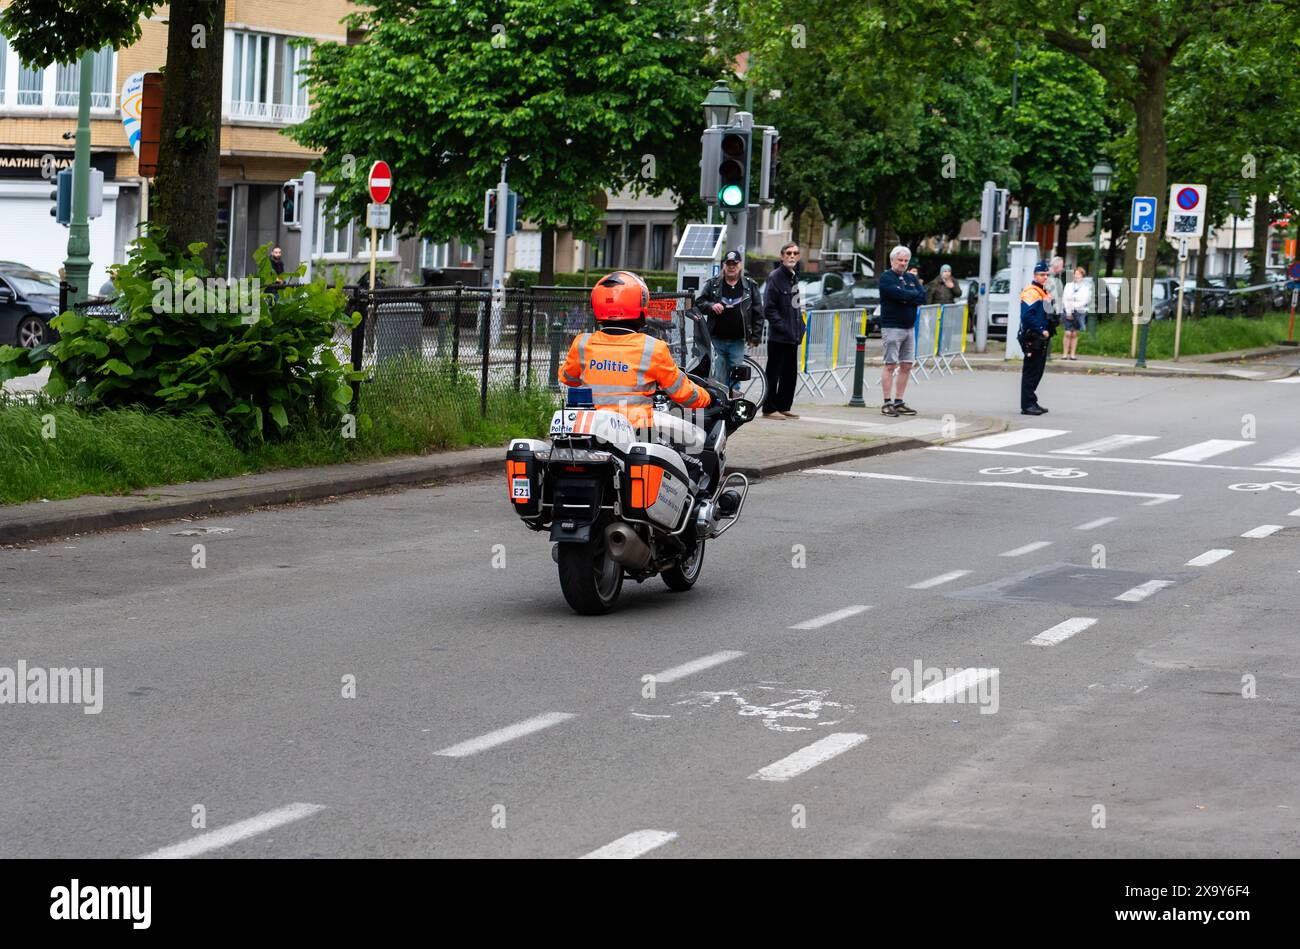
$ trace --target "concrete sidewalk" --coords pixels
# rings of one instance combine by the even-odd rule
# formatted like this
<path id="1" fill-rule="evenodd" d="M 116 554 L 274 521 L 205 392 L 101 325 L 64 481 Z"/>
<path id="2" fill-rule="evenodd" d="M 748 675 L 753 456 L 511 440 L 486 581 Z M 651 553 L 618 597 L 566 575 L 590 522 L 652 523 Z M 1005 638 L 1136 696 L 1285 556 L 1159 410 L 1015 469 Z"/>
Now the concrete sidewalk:
<path id="1" fill-rule="evenodd" d="M 240 510 L 267 505 L 315 500 L 354 492 L 497 474 L 504 476 L 505 445 L 365 462 L 284 470 L 208 481 L 150 488 L 122 496 L 94 496 L 0 507 L 0 544 L 13 544 L 162 520 Z M 942 418 L 889 419 L 879 415 L 878 406 L 861 409 L 824 405 L 795 407 L 800 420 L 760 418 L 736 431 L 728 442 L 730 468 L 758 478 L 811 467 L 1002 431 L 1007 427 L 1004 421 L 987 417 L 949 416 Z"/>

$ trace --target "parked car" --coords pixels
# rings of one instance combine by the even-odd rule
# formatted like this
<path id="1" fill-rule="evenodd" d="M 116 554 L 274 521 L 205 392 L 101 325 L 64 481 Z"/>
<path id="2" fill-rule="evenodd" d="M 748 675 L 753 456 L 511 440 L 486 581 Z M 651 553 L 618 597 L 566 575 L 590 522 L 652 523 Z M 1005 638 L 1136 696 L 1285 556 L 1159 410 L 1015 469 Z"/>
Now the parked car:
<path id="1" fill-rule="evenodd" d="M 989 338 L 1005 339 L 1007 334 L 1008 308 L 1011 301 L 1010 282 L 1010 268 L 1004 268 L 996 272 L 989 285 L 989 321 L 988 334 Z"/>
<path id="2" fill-rule="evenodd" d="M 818 272 L 800 272 L 797 276 L 800 286 L 803 309 L 816 310 L 848 308 L 854 307 L 851 279 L 847 282 L 843 273 L 820 271 Z"/>
<path id="3" fill-rule="evenodd" d="M 863 278 L 858 280 L 852 288 L 855 307 L 868 309 L 867 326 L 867 332 L 868 336 L 880 334 L 880 295 L 878 281 L 874 278 Z"/>
<path id="4" fill-rule="evenodd" d="M 48 322 L 58 313 L 59 291 L 57 280 L 51 284 L 46 276 L 37 271 L 21 266 L 0 266 L 0 342 L 30 348 L 57 340 L 58 335 Z"/>
<path id="5" fill-rule="evenodd" d="M 1151 285 L 1153 320 L 1172 318 L 1177 308 L 1179 282 L 1176 278 L 1160 277 L 1154 280 Z M 1186 290 L 1187 284 L 1185 284 L 1182 313 L 1185 318 L 1191 314 L 1193 305 L 1193 294 Z"/>

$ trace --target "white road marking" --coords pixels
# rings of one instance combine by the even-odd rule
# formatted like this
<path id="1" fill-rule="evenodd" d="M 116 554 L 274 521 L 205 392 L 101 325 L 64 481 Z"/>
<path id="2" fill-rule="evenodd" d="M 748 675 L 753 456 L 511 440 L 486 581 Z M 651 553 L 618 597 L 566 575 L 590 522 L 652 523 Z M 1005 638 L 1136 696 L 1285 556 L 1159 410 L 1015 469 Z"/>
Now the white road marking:
<path id="1" fill-rule="evenodd" d="M 1181 498 L 1181 494 L 1166 494 L 1077 487 L 1030 483 L 993 481 L 981 482 L 932 478 L 823 468 L 806 469 L 810 473 L 815 473 L 858 478 L 888 480 L 961 486 L 1052 491 L 1068 493 L 1079 493 L 1148 498 L 1144 506 L 1160 504 Z"/>
<path id="2" fill-rule="evenodd" d="M 872 608 L 872 605 L 854 605 L 790 626 L 789 629 L 807 630 L 821 627 L 863 612 Z"/>
<path id="3" fill-rule="evenodd" d="M 187 841 L 143 855 L 140 859 L 169 859 L 186 858 L 224 847 L 314 814 L 324 809 L 323 805 L 304 803 L 294 803 L 200 835 Z"/>
<path id="4" fill-rule="evenodd" d="M 1156 459 L 1197 462 L 1235 449 L 1255 444 L 1251 441 L 1216 439 L 1212 439 L 1191 445 L 1181 449 L 1153 456 Z"/>
<path id="5" fill-rule="evenodd" d="M 1061 435 L 1069 434 L 1069 430 L 1062 430 L 1028 427 L 976 438 L 961 442 L 963 447 L 987 448 L 992 449 L 1009 447 Z"/>
<path id="6" fill-rule="evenodd" d="M 435 755 L 449 757 L 462 757 L 472 755 L 547 728 L 576 717 L 573 713 L 552 712 L 542 714 L 435 752 Z"/>
<path id="7" fill-rule="evenodd" d="M 1118 517 L 1104 517 L 1076 526 L 1075 530 L 1090 530 L 1114 522 Z"/>
<path id="8" fill-rule="evenodd" d="M 1298 508 L 1290 512 L 1288 516 L 1300 517 L 1300 508 Z"/>
<path id="9" fill-rule="evenodd" d="M 1226 465 L 1165 460 L 1103 457 L 1093 457 L 1092 462 L 1139 465 L 1166 466 L 1228 471 L 1240 471 L 1256 473 L 1270 471 L 1293 474 L 1300 461 L 1288 468 L 1269 468 L 1262 464 L 1246 466 L 1242 465 Z M 1021 458 L 1059 460 L 1058 455 L 968 448 L 953 446 L 928 446 L 927 451 L 963 452 Z"/>
<path id="10" fill-rule="evenodd" d="M 919 691 L 908 701 L 912 703 L 944 703 L 960 693 L 970 694 L 970 690 L 981 682 L 999 676 L 999 670 L 995 668 L 966 668 L 937 683 L 931 685 Z"/>
<path id="11" fill-rule="evenodd" d="M 1052 542 L 1048 541 L 1036 541 L 1003 553 L 998 556 L 1007 557 L 1014 557 L 1023 555 L 1050 546 Z"/>
<path id="12" fill-rule="evenodd" d="M 967 570 L 954 570 L 911 585 L 909 588 L 918 590 L 930 588 L 950 582 L 970 574 L 973 571 Z"/>
<path id="13" fill-rule="evenodd" d="M 1185 564 L 1188 566 L 1209 566 L 1231 555 L 1235 551 L 1228 549 L 1212 549 L 1190 560 Z"/>
<path id="14" fill-rule="evenodd" d="M 745 655 L 742 651 L 727 650 L 712 654 L 663 671 L 653 676 L 655 683 L 670 683 L 699 672 Z"/>
<path id="15" fill-rule="evenodd" d="M 1157 440 L 1158 436 L 1115 434 L 1067 448 L 1053 450 L 1052 454 L 1077 455 L 1097 455 L 1153 440 Z"/>
<path id="16" fill-rule="evenodd" d="M 853 420 L 811 416 L 801 413 L 798 421 L 836 425 L 873 430 L 882 430 L 892 427 L 886 423 L 866 422 Z"/>
<path id="17" fill-rule="evenodd" d="M 1169 580 L 1155 580 L 1146 582 L 1128 590 L 1113 599 L 1123 602 L 1140 602 L 1155 593 L 1167 587 L 1174 585 L 1175 581 Z"/>
<path id="18" fill-rule="evenodd" d="M 1263 466 L 1271 466 L 1291 469 L 1300 468 L 1300 448 L 1298 448 L 1264 462 Z"/>
<path id="19" fill-rule="evenodd" d="M 677 838 L 678 834 L 674 832 L 655 830 L 640 830 L 628 834 L 583 856 L 579 859 L 632 859 L 640 856 Z"/>
<path id="20" fill-rule="evenodd" d="M 1300 384 L 1300 375 L 1297 375 L 1286 378 L 1274 380 L 1270 380 L 1270 382 L 1282 384 Z"/>
<path id="21" fill-rule="evenodd" d="M 1042 646 L 1051 646 L 1061 642 L 1089 628 L 1097 622 L 1097 618 L 1074 617 L 1060 623 L 1031 638 L 1026 644 Z"/>
<path id="22" fill-rule="evenodd" d="M 1283 525 L 1274 525 L 1266 524 L 1255 528 L 1242 534 L 1242 538 L 1255 538 L 1255 539 L 1267 537 L 1283 529 Z"/>
<path id="23" fill-rule="evenodd" d="M 833 733 L 761 769 L 748 777 L 770 781 L 787 781 L 855 747 L 868 739 L 867 734 L 847 733 Z"/>

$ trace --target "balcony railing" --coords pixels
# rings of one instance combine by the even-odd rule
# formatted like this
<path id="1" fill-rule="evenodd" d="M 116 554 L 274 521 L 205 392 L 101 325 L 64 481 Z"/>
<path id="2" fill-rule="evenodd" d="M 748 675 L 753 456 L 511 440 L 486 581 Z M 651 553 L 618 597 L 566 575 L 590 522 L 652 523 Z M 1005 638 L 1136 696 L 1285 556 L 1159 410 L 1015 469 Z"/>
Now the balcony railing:
<path id="1" fill-rule="evenodd" d="M 282 124 L 295 124 L 306 119 L 309 113 L 309 107 L 305 104 L 291 104 L 271 103 L 243 100 L 226 100 L 224 105 L 227 116 L 232 120 L 248 120 Z"/>

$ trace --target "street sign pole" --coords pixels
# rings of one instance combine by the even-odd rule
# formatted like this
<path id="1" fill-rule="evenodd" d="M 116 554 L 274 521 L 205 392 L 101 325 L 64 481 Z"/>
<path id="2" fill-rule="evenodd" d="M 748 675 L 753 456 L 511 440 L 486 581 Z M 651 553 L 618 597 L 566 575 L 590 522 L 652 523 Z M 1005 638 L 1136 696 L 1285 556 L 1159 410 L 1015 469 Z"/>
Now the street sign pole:
<path id="1" fill-rule="evenodd" d="M 369 192 L 373 203 L 380 206 L 386 203 L 392 191 L 392 174 L 387 162 L 377 160 L 371 167 L 368 178 Z M 377 225 L 374 214 L 369 213 L 370 235 L 369 290 L 374 292 L 376 277 Z"/>
<path id="2" fill-rule="evenodd" d="M 65 266 L 66 281 L 74 286 L 69 295 L 70 304 L 84 302 L 89 295 L 91 261 L 89 255 L 91 248 L 88 223 L 91 137 L 90 122 L 90 109 L 93 87 L 93 52 L 88 51 L 80 58 L 78 116 L 76 133 L 71 219 Z"/>
<path id="3" fill-rule="evenodd" d="M 490 335 L 493 346 L 499 341 L 504 315 L 504 266 L 506 254 L 509 192 L 506 175 L 507 162 L 503 161 L 501 167 L 501 176 L 496 189 L 494 247 L 492 277 L 492 303 L 489 314 L 484 318 L 491 320 L 490 333 L 480 334 L 480 339 L 485 339 Z"/>
<path id="4" fill-rule="evenodd" d="M 1187 259 L 1188 255 L 1187 248 L 1187 239 L 1183 237 L 1180 241 L 1179 257 L 1180 265 L 1180 271 L 1175 324 L 1175 335 L 1173 360 L 1178 362 L 1180 351 L 1181 327 L 1184 300 L 1184 287 L 1186 276 Z"/>
<path id="5" fill-rule="evenodd" d="M 978 293 L 976 306 L 975 349 L 977 353 L 986 353 L 989 319 L 988 289 L 992 274 L 992 251 L 993 235 L 997 226 L 994 213 L 996 205 L 996 184 L 992 181 L 986 181 L 983 188 L 981 204 L 981 234 Z"/>
<path id="6" fill-rule="evenodd" d="M 1138 276 L 1135 280 L 1133 320 L 1133 338 L 1131 346 L 1131 358 L 1136 357 L 1136 367 L 1140 368 L 1145 367 L 1145 356 L 1149 327 L 1149 321 L 1141 322 L 1140 344 L 1138 337 L 1139 332 L 1138 327 L 1143 315 L 1142 290 L 1143 280 L 1141 276 L 1146 247 L 1146 235 L 1141 233 L 1138 237 L 1136 258 L 1138 265 Z"/>

